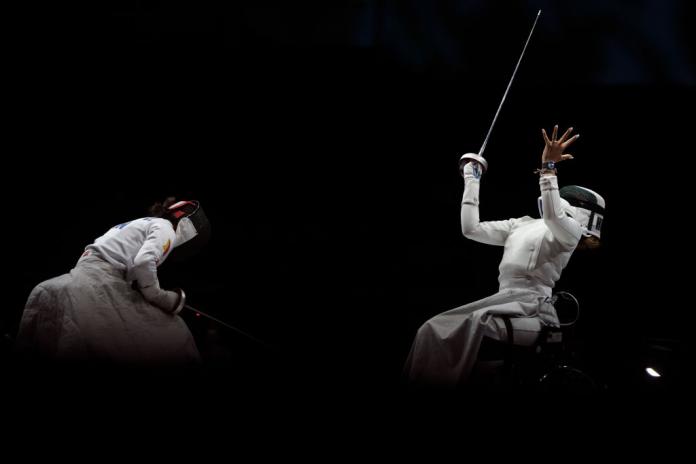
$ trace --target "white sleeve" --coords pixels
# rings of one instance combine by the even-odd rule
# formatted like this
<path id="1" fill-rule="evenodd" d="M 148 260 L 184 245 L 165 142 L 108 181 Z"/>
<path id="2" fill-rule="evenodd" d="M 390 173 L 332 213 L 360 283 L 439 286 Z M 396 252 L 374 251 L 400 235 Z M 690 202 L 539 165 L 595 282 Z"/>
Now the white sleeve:
<path id="1" fill-rule="evenodd" d="M 164 261 L 173 247 L 176 236 L 173 227 L 163 224 L 158 221 L 153 221 L 149 228 L 147 237 L 143 245 L 138 252 L 134 260 L 132 272 L 140 287 L 147 287 L 155 284 L 159 287 L 157 272 L 157 266 Z"/>
<path id="2" fill-rule="evenodd" d="M 542 204 L 543 218 L 546 225 L 556 239 L 568 248 L 575 248 L 580 240 L 582 233 L 582 227 L 576 220 L 566 215 L 563 209 L 559 192 L 557 176 L 550 174 L 541 176 L 539 181 L 542 199 Z"/>
<path id="3" fill-rule="evenodd" d="M 482 243 L 494 245 L 503 246 L 512 228 L 512 220 L 493 221 L 479 222 L 479 195 L 480 181 L 477 179 L 466 179 L 464 192 L 461 207 L 461 225 L 463 235 L 468 238 Z"/>

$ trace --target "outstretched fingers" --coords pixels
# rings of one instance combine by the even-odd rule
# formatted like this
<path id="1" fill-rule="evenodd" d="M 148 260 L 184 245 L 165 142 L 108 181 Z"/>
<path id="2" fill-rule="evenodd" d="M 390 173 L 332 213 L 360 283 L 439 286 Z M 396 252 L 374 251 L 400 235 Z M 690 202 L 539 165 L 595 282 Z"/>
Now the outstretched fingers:
<path id="1" fill-rule="evenodd" d="M 577 134 L 576 135 L 572 137 L 563 143 L 562 142 L 562 146 L 564 149 L 566 148 L 576 141 L 579 137 L 581 135 Z"/>
<path id="2" fill-rule="evenodd" d="M 550 145 L 551 143 L 546 132 L 544 128 L 542 128 L 542 135 L 544 139 L 546 145 Z"/>
<path id="3" fill-rule="evenodd" d="M 561 137 L 559 140 L 560 143 L 565 142 L 572 132 L 573 131 L 573 127 L 569 127 Z"/>

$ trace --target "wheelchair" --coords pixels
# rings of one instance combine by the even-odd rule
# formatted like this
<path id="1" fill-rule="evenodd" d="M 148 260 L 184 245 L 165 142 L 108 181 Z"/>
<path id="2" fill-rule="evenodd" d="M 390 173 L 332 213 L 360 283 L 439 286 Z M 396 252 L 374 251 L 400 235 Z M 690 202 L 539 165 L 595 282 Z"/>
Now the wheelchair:
<path id="1" fill-rule="evenodd" d="M 499 327 L 499 332 L 506 334 L 506 340 L 497 340 L 487 336 L 483 337 L 474 371 L 472 375 L 472 387 L 481 389 L 510 392 L 551 393 L 567 393 L 590 394 L 601 390 L 601 384 L 585 371 L 580 359 L 581 343 L 577 338 L 576 325 L 580 315 L 580 307 L 577 299 L 571 293 L 562 291 L 554 294 L 551 299 L 560 319 L 560 327 L 551 327 L 543 325 L 539 319 L 500 315 L 494 316 L 494 321 Z"/>

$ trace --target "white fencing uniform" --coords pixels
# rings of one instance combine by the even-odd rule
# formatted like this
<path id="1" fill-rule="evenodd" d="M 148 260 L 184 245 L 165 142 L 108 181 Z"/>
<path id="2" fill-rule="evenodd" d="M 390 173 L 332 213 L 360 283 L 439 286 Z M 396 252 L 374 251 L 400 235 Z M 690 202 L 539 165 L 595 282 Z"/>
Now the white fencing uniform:
<path id="1" fill-rule="evenodd" d="M 148 302 L 139 291 L 133 288 L 132 281 L 136 280 L 140 286 L 158 285 L 157 270 L 175 245 L 176 233 L 170 221 L 159 218 L 143 218 L 114 227 L 86 248 L 84 253 L 70 273 L 40 283 L 31 292 L 22 317 L 16 344 L 18 354 L 58 360 L 87 360 L 126 365 L 176 365 L 196 363 L 200 358 L 192 336 L 185 323 L 178 315 L 169 314 Z"/>
<path id="2" fill-rule="evenodd" d="M 468 238 L 483 243 L 505 247 L 499 269 L 499 292 L 491 296 L 437 315 L 420 327 L 414 341 L 405 368 L 405 373 L 410 381 L 419 384 L 439 386 L 455 386 L 466 381 L 475 363 L 483 335 L 505 341 L 506 335 L 504 327 L 494 315 L 506 314 L 534 319 L 533 323 L 524 325 L 541 329 L 542 324 L 558 326 L 558 318 L 550 300 L 552 289 L 582 236 L 583 228 L 577 221 L 567 216 L 565 210 L 569 203 L 560 198 L 556 175 L 544 175 L 540 177 L 540 184 L 544 219 L 534 219 L 528 216 L 502 221 L 479 222 L 479 178 L 465 174 L 465 187 L 461 209 L 462 232 Z"/>

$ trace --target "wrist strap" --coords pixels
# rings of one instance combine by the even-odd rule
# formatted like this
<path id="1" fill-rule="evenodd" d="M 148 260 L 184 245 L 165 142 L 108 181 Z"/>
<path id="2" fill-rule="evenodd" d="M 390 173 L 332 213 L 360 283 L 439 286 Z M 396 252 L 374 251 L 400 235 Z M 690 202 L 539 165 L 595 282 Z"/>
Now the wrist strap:
<path id="1" fill-rule="evenodd" d="M 552 174 L 556 175 L 557 174 L 556 163 L 553 161 L 545 161 L 547 162 L 542 162 L 542 164 L 541 168 L 533 172 L 535 173 L 539 173 L 540 175 L 547 174 Z"/>

